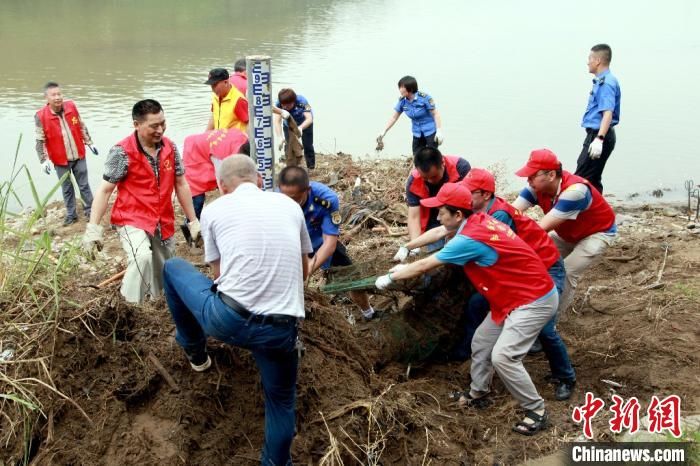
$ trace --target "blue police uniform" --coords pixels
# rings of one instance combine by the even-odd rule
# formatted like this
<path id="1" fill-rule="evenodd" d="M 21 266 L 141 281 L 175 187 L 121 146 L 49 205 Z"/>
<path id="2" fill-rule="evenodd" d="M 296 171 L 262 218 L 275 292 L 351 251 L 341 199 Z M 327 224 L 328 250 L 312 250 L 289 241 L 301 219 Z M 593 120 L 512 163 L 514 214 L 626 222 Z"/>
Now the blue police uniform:
<path id="1" fill-rule="evenodd" d="M 413 150 L 414 154 L 420 148 L 425 146 L 432 147 L 437 147 L 434 137 L 437 129 L 435 120 L 431 112 L 435 107 L 434 100 L 428 94 L 421 92 L 414 93 L 414 99 L 410 100 L 405 97 L 400 98 L 394 109 L 397 113 L 404 113 L 412 120 Z"/>
<path id="2" fill-rule="evenodd" d="M 314 253 L 323 245 L 323 235 L 330 235 L 339 236 L 340 230 L 341 216 L 339 210 L 339 202 L 337 194 L 331 189 L 322 183 L 312 181 L 310 184 L 310 191 L 306 202 L 302 208 L 305 217 L 307 229 L 311 240 Z M 350 265 L 351 263 L 342 244 L 338 242 L 334 254 L 320 267 L 324 270 L 328 269 L 331 265 L 335 266 Z"/>
<path id="3" fill-rule="evenodd" d="M 302 144 L 307 168 L 311 169 L 315 169 L 315 150 L 313 146 L 313 122 L 309 127 L 305 128 L 302 134 Z M 304 122 L 304 113 L 309 111 L 313 117 L 313 112 L 307 99 L 303 95 L 298 95 L 295 103 L 291 110 L 289 110 L 290 115 L 295 121 L 299 125 Z M 285 140 L 288 140 L 288 125 L 286 120 L 283 120 L 283 129 Z M 277 99 L 275 106 L 280 108 L 280 103 Z"/>

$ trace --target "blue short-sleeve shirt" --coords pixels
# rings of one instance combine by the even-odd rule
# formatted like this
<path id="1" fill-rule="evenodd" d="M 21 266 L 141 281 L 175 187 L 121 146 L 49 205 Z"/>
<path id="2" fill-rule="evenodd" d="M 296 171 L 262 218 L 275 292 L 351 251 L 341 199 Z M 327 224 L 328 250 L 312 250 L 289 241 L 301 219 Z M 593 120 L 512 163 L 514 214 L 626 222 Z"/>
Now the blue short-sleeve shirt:
<path id="1" fill-rule="evenodd" d="M 322 183 L 312 181 L 310 184 L 310 190 L 308 198 L 302 209 L 305 217 L 307 229 L 311 240 L 314 252 L 318 250 L 323 243 L 323 234 L 339 236 L 341 219 L 339 208 L 339 202 L 337 194 L 331 189 Z"/>
<path id="2" fill-rule="evenodd" d="M 402 96 L 393 109 L 399 113 L 405 113 L 412 121 L 412 132 L 414 137 L 428 136 L 436 133 L 436 123 L 431 111 L 435 109 L 435 104 L 433 100 L 429 95 L 422 92 L 416 92 L 412 101 Z"/>
<path id="3" fill-rule="evenodd" d="M 586 110 L 583 116 L 581 126 L 585 128 L 595 129 L 599 129 L 601 124 L 603 113 L 608 110 L 613 112 L 611 127 L 619 124 L 620 114 L 621 90 L 618 80 L 608 69 L 598 75 L 593 80 L 593 87 L 590 93 Z"/>
<path id="4" fill-rule="evenodd" d="M 304 122 L 304 112 L 310 112 L 313 117 L 313 112 L 309 103 L 307 99 L 303 96 L 297 94 L 297 98 L 295 103 L 293 107 L 289 112 L 292 117 L 298 125 Z M 275 104 L 276 107 L 281 108 L 279 100 L 277 100 Z M 286 127 L 286 120 L 284 120 L 284 124 Z"/>

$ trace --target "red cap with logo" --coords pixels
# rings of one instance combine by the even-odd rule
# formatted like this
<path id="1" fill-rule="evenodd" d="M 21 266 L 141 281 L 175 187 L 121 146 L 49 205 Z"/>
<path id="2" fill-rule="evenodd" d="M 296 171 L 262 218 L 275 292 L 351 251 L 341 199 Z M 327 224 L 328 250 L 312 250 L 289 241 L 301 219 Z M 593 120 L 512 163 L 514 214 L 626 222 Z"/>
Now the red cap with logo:
<path id="1" fill-rule="evenodd" d="M 495 193 L 495 177 L 491 172 L 485 169 L 477 168 L 472 168 L 467 174 L 462 181 L 462 184 L 471 192 L 478 190 L 482 190 L 491 193 Z"/>
<path id="2" fill-rule="evenodd" d="M 472 196 L 470 191 L 465 186 L 460 183 L 445 183 L 440 189 L 437 196 L 420 200 L 421 205 L 430 208 L 437 208 L 446 205 L 457 208 L 472 210 Z"/>
<path id="3" fill-rule="evenodd" d="M 532 151 L 526 165 L 519 170 L 515 172 L 516 175 L 522 177 L 529 177 L 541 170 L 557 170 L 561 168 L 561 164 L 556 155 L 548 149 L 539 149 Z"/>

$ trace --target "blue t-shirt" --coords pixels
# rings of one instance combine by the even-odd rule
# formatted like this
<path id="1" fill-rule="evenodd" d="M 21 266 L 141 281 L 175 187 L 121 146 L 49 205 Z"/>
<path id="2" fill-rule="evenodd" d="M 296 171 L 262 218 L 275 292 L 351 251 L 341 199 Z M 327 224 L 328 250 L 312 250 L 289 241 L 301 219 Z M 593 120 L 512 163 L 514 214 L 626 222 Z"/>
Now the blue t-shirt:
<path id="1" fill-rule="evenodd" d="M 309 103 L 307 99 L 303 96 L 297 94 L 297 98 L 295 104 L 289 112 L 292 117 L 298 125 L 304 122 L 305 118 L 304 117 L 304 112 L 310 112 L 313 117 L 313 112 Z M 277 100 L 275 104 L 276 107 L 281 108 L 279 100 Z M 282 122 L 286 126 L 287 124 L 286 119 Z"/>
<path id="2" fill-rule="evenodd" d="M 494 212 L 490 216 L 508 226 L 513 232 L 517 234 L 514 222 L 512 218 L 508 212 L 503 210 L 498 210 Z M 493 196 L 486 208 L 486 212 L 489 212 L 496 200 Z"/>
<path id="3" fill-rule="evenodd" d="M 459 266 L 463 266 L 472 261 L 477 265 L 483 267 L 488 267 L 494 265 L 498 259 L 498 253 L 491 247 L 481 242 L 464 235 L 457 234 L 435 256 L 440 262 L 454 264 Z"/>
<path id="4" fill-rule="evenodd" d="M 602 121 L 603 112 L 608 111 L 613 111 L 611 126 L 615 126 L 619 123 L 620 115 L 621 92 L 619 83 L 609 69 L 596 76 L 593 80 L 593 87 L 590 93 L 586 110 L 583 116 L 581 126 L 585 128 L 595 129 L 599 129 Z"/>
<path id="5" fill-rule="evenodd" d="M 305 217 L 307 229 L 311 240 L 314 253 L 323 245 L 323 234 L 339 236 L 339 228 L 341 221 L 338 196 L 335 192 L 322 183 L 311 181 L 308 198 L 302 209 Z"/>
<path id="6" fill-rule="evenodd" d="M 393 109 L 399 113 L 405 113 L 412 121 L 412 132 L 414 137 L 428 136 L 436 133 L 436 123 L 431 111 L 435 109 L 435 105 L 433 99 L 429 95 L 422 92 L 416 92 L 412 101 L 402 96 Z"/>

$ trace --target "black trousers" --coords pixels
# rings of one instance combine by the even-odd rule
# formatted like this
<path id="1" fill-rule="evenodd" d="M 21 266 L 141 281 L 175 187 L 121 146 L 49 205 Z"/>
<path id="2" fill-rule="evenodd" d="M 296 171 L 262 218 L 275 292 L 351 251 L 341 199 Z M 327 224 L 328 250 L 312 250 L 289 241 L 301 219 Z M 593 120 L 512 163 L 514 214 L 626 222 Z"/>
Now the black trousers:
<path id="1" fill-rule="evenodd" d="M 610 127 L 604 139 L 602 153 L 600 158 L 594 160 L 590 158 L 588 153 L 589 147 L 598 134 L 599 129 L 586 129 L 587 133 L 583 143 L 582 150 L 578 158 L 575 174 L 588 180 L 601 194 L 603 193 L 602 174 L 607 161 L 615 147 L 616 139 L 614 128 Z"/>
<path id="2" fill-rule="evenodd" d="M 423 135 L 419 137 L 413 136 L 412 149 L 414 155 L 420 148 L 426 147 L 437 148 L 437 144 L 435 140 L 435 133 L 428 135 Z"/>

